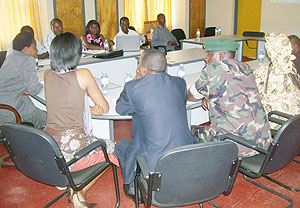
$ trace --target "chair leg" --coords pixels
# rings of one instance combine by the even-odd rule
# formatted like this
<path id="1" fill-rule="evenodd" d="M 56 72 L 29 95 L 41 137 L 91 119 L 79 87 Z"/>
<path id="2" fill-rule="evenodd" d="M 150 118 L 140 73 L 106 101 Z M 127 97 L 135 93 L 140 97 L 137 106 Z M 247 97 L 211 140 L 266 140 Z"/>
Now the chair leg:
<path id="1" fill-rule="evenodd" d="M 293 192 L 297 192 L 300 191 L 300 188 L 295 188 L 288 186 L 287 185 L 280 182 L 275 179 L 270 177 L 266 175 L 263 175 L 263 177 L 281 186 L 284 188 L 289 190 Z"/>
<path id="2" fill-rule="evenodd" d="M 135 207 L 138 208 L 139 208 L 139 200 L 138 187 L 138 183 L 137 179 L 138 181 L 137 177 L 137 175 L 134 180 L 135 195 Z"/>
<path id="3" fill-rule="evenodd" d="M 52 205 L 61 198 L 67 193 L 68 189 L 66 189 L 66 190 L 54 199 L 42 208 L 47 208 L 51 206 Z"/>
<path id="4" fill-rule="evenodd" d="M 118 208 L 120 205 L 120 195 L 119 186 L 118 182 L 117 169 L 115 165 L 112 165 L 113 169 L 114 181 L 115 185 L 116 197 L 117 201 L 115 205 L 115 208 Z"/>
<path id="5" fill-rule="evenodd" d="M 215 203 L 211 201 L 207 201 L 209 204 L 217 208 L 222 208 L 222 207 Z"/>
<path id="6" fill-rule="evenodd" d="M 290 202 L 289 206 L 286 207 L 289 208 L 293 207 L 293 201 L 289 198 L 288 197 L 277 192 L 259 183 L 255 182 L 255 181 L 250 179 L 245 175 L 243 175 L 246 180 L 251 183 L 269 192 L 274 194 L 283 199 L 289 202 Z"/>
<path id="7" fill-rule="evenodd" d="M 300 161 L 299 160 L 293 159 L 293 161 L 299 164 L 300 164 Z"/>
<path id="8" fill-rule="evenodd" d="M 14 166 L 16 165 L 12 162 L 5 162 L 4 160 L 10 157 L 9 153 L 8 155 L 7 153 L 6 155 L 0 158 L 0 168 L 3 166 L 1 165 Z"/>

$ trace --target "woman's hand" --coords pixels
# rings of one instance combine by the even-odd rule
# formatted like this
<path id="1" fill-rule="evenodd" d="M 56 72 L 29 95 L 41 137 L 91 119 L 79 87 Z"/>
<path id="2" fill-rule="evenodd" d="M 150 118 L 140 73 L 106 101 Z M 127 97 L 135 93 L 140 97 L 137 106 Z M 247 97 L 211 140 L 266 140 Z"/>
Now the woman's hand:
<path id="1" fill-rule="evenodd" d="M 94 105 L 92 108 L 90 105 L 90 112 L 94 115 L 98 116 L 103 114 L 103 109 L 98 105 Z"/>

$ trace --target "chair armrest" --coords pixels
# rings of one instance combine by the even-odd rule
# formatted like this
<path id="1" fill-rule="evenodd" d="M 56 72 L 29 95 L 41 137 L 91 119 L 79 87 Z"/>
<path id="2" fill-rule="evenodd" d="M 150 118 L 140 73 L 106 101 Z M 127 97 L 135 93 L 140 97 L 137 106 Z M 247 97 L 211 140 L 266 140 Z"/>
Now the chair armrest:
<path id="1" fill-rule="evenodd" d="M 190 105 L 189 104 L 186 108 L 186 110 L 192 110 L 197 108 L 202 107 L 202 101 L 203 100 L 199 101 Z"/>
<path id="2" fill-rule="evenodd" d="M 268 113 L 268 115 L 269 119 L 272 115 L 282 116 L 280 117 L 287 118 L 288 119 L 292 117 L 292 115 L 277 111 L 272 111 Z"/>
<path id="3" fill-rule="evenodd" d="M 28 122 L 21 122 L 22 125 L 31 126 L 29 127 L 34 127 L 34 125 L 32 123 Z"/>
<path id="4" fill-rule="evenodd" d="M 68 166 L 69 166 L 77 161 L 88 154 L 92 151 L 101 146 L 105 148 L 106 148 L 106 143 L 103 141 L 99 140 L 94 142 L 88 146 L 80 150 L 79 152 L 75 153 L 74 158 L 68 162 Z"/>
<path id="5" fill-rule="evenodd" d="M 267 151 L 262 149 L 258 147 L 256 143 L 250 140 L 247 140 L 242 137 L 231 134 L 225 134 L 220 137 L 220 140 L 223 141 L 227 139 L 228 139 L 242 145 L 254 150 L 255 150 L 263 154 L 267 154 Z"/>
<path id="6" fill-rule="evenodd" d="M 285 123 L 287 121 L 283 120 L 277 118 L 269 117 L 269 122 L 271 122 L 281 125 Z"/>
<path id="7" fill-rule="evenodd" d="M 271 131 L 271 136 L 273 137 L 277 134 L 278 130 L 273 129 L 269 130 Z"/>
<path id="8" fill-rule="evenodd" d="M 157 45 L 159 46 L 153 46 L 153 48 L 158 50 L 159 48 L 163 48 L 164 49 L 164 53 L 166 53 L 163 55 L 166 55 L 167 49 L 167 47 L 162 45 Z"/>
<path id="9" fill-rule="evenodd" d="M 140 168 L 143 175 L 144 179 L 148 180 L 149 179 L 150 169 L 147 162 L 145 157 L 142 155 L 138 155 L 137 157 L 136 155 L 137 164 Z"/>

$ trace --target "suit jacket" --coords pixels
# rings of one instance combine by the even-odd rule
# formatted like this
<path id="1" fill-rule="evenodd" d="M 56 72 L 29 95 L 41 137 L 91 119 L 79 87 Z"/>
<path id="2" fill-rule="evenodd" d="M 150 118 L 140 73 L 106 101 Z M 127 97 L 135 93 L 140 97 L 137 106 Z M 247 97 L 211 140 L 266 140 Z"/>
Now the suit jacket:
<path id="1" fill-rule="evenodd" d="M 164 152 L 173 148 L 180 146 L 194 143 L 194 139 L 188 127 L 186 112 L 186 103 L 187 99 L 186 84 L 184 80 L 180 78 L 171 76 L 165 73 L 159 74 L 148 75 L 141 79 L 133 80 L 126 83 L 120 97 L 117 101 L 116 110 L 120 115 L 132 115 L 132 128 L 131 132 L 133 139 L 126 151 L 124 161 L 125 173 L 122 173 L 125 185 L 133 181 L 136 164 L 135 155 L 144 155 L 146 158 L 151 170 L 154 170 L 157 161 Z"/>
<path id="2" fill-rule="evenodd" d="M 36 108 L 28 95 L 22 95 L 26 91 L 32 95 L 37 95 L 41 90 L 43 86 L 38 79 L 36 68 L 36 64 L 34 58 L 24 53 L 19 51 L 14 50 L 5 60 L 3 65 L 0 70 L 0 100 L 1 104 L 5 104 L 9 105 L 13 107 L 18 111 L 20 115 L 22 120 L 26 120 L 31 117 Z M 0 116 L 0 123 L 7 121 L 7 117 L 11 117 L 8 111 L 1 111 Z"/>

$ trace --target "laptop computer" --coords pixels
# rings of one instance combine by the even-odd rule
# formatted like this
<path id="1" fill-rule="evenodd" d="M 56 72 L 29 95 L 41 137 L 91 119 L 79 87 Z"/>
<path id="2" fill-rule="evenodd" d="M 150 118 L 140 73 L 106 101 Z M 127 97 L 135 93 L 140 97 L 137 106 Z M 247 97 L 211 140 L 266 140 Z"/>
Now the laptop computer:
<path id="1" fill-rule="evenodd" d="M 140 49 L 140 36 L 138 35 L 119 35 L 121 36 L 116 36 L 116 50 L 131 51 L 139 51 Z"/>

